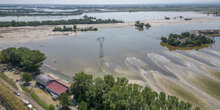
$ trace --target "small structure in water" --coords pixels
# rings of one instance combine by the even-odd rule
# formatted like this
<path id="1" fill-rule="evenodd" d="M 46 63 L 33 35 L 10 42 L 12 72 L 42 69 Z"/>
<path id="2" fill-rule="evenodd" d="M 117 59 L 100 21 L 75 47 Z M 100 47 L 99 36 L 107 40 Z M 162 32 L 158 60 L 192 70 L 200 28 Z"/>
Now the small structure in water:
<path id="1" fill-rule="evenodd" d="M 170 17 L 165 16 L 164 20 L 165 19 L 166 20 L 170 20 Z"/>
<path id="2" fill-rule="evenodd" d="M 192 18 L 186 18 L 183 20 L 188 21 L 192 20 Z"/>
<path id="3" fill-rule="evenodd" d="M 197 33 L 203 35 L 207 36 L 214 37 L 220 36 L 220 30 L 200 30 L 196 31 Z"/>

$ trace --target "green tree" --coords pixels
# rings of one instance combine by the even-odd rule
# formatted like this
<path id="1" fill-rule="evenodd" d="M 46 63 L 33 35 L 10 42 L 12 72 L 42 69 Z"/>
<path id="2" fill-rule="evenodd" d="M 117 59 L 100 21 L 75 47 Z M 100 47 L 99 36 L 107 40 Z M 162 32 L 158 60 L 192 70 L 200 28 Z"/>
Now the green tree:
<path id="1" fill-rule="evenodd" d="M 37 50 L 30 50 L 26 48 L 18 48 L 18 49 L 19 52 L 23 52 L 21 56 L 20 66 L 26 71 L 32 72 L 37 71 L 38 71 L 41 66 L 42 66 L 43 62 L 46 58 L 44 54 Z"/>
<path id="2" fill-rule="evenodd" d="M 73 29 L 76 30 L 77 30 L 77 25 L 73 25 Z"/>
<path id="3" fill-rule="evenodd" d="M 162 44 L 163 43 L 167 43 L 167 38 L 165 37 L 161 37 Z"/>
<path id="4" fill-rule="evenodd" d="M 55 107 L 54 106 L 50 104 L 48 110 L 55 110 Z"/>
<path id="5" fill-rule="evenodd" d="M 30 82 L 32 79 L 32 75 L 26 72 L 24 74 L 23 72 L 22 78 L 26 83 Z"/>
<path id="6" fill-rule="evenodd" d="M 71 100 L 68 93 L 64 93 L 60 95 L 58 99 L 59 99 L 60 103 L 62 106 L 62 108 L 60 109 L 65 110 L 70 110 L 69 106 L 71 105 Z"/>
<path id="7" fill-rule="evenodd" d="M 7 48 L 2 51 L 1 59 L 2 63 L 9 64 L 13 66 L 16 66 L 21 68 L 25 71 L 31 72 L 35 72 L 38 71 L 41 66 L 42 66 L 43 62 L 46 58 L 44 54 L 37 50 L 31 50 L 27 48 Z"/>
<path id="8" fill-rule="evenodd" d="M 105 75 L 104 78 L 105 79 L 101 78 L 92 79 L 92 75 L 88 75 L 83 72 L 79 73 L 77 73 L 73 78 L 73 83 L 71 89 L 74 96 L 77 97 L 79 103 L 78 108 L 80 110 L 135 110 L 199 110 L 200 108 L 196 108 L 192 107 L 192 105 L 186 102 L 180 101 L 177 97 L 173 96 L 168 96 L 168 98 L 164 92 L 162 92 L 159 94 L 151 89 L 147 87 L 143 88 L 140 86 L 136 84 L 130 84 L 128 83 L 128 79 L 124 78 L 118 78 L 115 80 L 114 76 L 109 75 Z M 78 92 L 75 91 L 78 90 Z"/>
<path id="9" fill-rule="evenodd" d="M 146 26 L 145 27 L 148 29 L 152 26 L 148 23 L 144 25 Z"/>
<path id="10" fill-rule="evenodd" d="M 82 72 L 75 74 L 75 76 L 73 78 L 73 82 L 74 82 L 71 86 L 71 90 L 74 95 L 74 97 L 78 102 L 85 101 L 87 99 L 86 94 L 87 90 L 88 91 L 92 84 L 93 80 L 93 79 L 92 75 L 85 74 L 84 72 Z"/>
<path id="11" fill-rule="evenodd" d="M 79 110 L 88 110 L 87 105 L 87 103 L 83 101 L 81 102 L 80 103 L 78 107 Z"/>

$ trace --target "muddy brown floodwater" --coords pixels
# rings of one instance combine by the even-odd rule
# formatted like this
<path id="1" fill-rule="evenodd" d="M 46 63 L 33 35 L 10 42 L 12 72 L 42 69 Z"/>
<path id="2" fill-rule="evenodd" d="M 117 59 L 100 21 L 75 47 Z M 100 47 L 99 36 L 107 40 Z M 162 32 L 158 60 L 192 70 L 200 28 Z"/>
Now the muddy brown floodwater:
<path id="1" fill-rule="evenodd" d="M 132 24 L 127 24 L 122 26 L 117 24 L 108 26 L 99 25 L 99 31 L 95 32 L 76 33 L 67 35 L 61 33 L 52 38 L 47 39 L 43 39 L 44 33 L 46 38 L 50 31 L 45 31 L 49 26 L 33 28 L 36 29 L 41 28 L 40 34 L 41 40 L 34 39 L 39 35 L 32 32 L 33 36 L 27 33 L 26 29 L 16 31 L 12 31 L 7 34 L 2 34 L 3 36 L 10 37 L 11 33 L 19 34 L 20 32 L 27 36 L 31 36 L 34 38 L 31 38 L 25 42 L 11 42 L 12 40 L 1 38 L 5 41 L 0 43 L 0 47 L 1 49 L 14 46 L 19 47 L 24 46 L 33 49 L 38 49 L 45 53 L 47 57 L 47 59 L 42 69 L 46 72 L 50 72 L 70 81 L 72 80 L 72 76 L 77 72 L 84 71 L 88 73 L 93 74 L 97 77 L 107 74 L 111 74 L 117 77 L 128 77 L 131 83 L 136 83 L 150 87 L 156 91 L 164 91 L 169 94 L 177 96 L 182 99 L 193 103 L 193 104 L 201 106 L 205 110 L 220 110 L 220 55 L 220 38 L 216 37 L 216 42 L 212 45 L 194 49 L 195 48 L 184 50 L 178 49 L 170 49 L 160 45 L 160 37 L 169 35 L 171 33 L 177 33 L 186 32 L 194 30 L 219 29 L 220 23 L 220 19 L 211 17 L 203 18 L 198 18 L 198 15 L 194 15 L 196 20 L 188 21 L 166 21 L 166 23 L 162 20 L 154 21 L 152 29 L 140 31 L 136 30 Z M 142 21 L 149 22 L 147 19 Z M 101 42 L 98 39 L 103 38 Z M 127 16 L 136 15 L 134 14 L 128 15 Z"/>

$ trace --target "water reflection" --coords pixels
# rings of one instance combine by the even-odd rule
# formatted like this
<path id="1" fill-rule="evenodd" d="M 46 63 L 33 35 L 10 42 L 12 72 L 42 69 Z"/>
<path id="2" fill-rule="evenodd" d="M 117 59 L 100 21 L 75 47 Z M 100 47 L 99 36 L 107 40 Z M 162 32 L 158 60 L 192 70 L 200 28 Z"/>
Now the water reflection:
<path id="1" fill-rule="evenodd" d="M 144 31 L 144 28 L 136 27 L 134 28 L 139 31 Z"/>
<path id="2" fill-rule="evenodd" d="M 103 48 L 104 42 L 104 37 L 98 37 L 97 40 L 99 44 L 99 58 L 98 71 L 99 72 L 103 73 L 105 69 L 104 68 L 105 61 L 104 58 L 104 52 Z"/>
<path id="3" fill-rule="evenodd" d="M 165 47 L 170 51 L 183 50 L 199 50 L 205 48 L 210 48 L 215 44 L 204 44 L 200 46 L 190 47 L 175 47 L 165 43 L 161 43 L 159 44 L 163 47 Z"/>

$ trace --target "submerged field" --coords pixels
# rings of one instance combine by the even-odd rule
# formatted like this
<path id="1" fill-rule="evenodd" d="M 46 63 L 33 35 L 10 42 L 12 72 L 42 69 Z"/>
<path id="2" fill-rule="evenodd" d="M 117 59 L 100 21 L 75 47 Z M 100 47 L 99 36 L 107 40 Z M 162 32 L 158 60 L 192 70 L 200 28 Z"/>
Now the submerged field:
<path id="1" fill-rule="evenodd" d="M 77 72 L 82 71 L 93 74 L 97 77 L 106 74 L 112 74 L 117 77 L 126 77 L 130 79 L 130 82 L 139 84 L 150 87 L 156 91 L 164 91 L 170 95 L 175 95 L 182 99 L 201 106 L 205 110 L 216 110 L 220 109 L 220 78 L 220 68 L 220 38 L 215 38 L 215 44 L 208 46 L 197 48 L 192 48 L 185 50 L 176 48 L 171 50 L 168 48 L 160 45 L 160 37 L 169 35 L 171 33 L 180 33 L 194 30 L 211 29 L 218 29 L 220 24 L 219 19 L 214 17 L 191 13 L 179 12 L 178 15 L 183 15 L 193 17 L 192 21 L 173 20 L 169 21 L 162 20 L 165 15 L 175 16 L 177 12 L 162 12 L 155 12 L 152 14 L 145 13 L 142 18 L 138 18 L 138 14 L 144 14 L 140 12 L 138 13 L 122 13 L 124 18 L 126 22 L 125 24 L 105 25 L 96 25 L 100 30 L 96 32 L 88 32 L 72 33 L 67 35 L 63 33 L 56 33 L 56 35 L 50 31 L 54 28 L 48 26 L 40 27 L 3 28 L 1 28 L 3 38 L 0 38 L 1 40 L 0 48 L 4 48 L 14 46 L 18 47 L 25 46 L 34 49 L 39 49 L 47 55 L 47 59 L 42 69 L 43 71 L 55 74 L 67 80 L 72 80 L 72 76 Z M 149 30 L 139 31 L 133 26 L 133 22 L 138 19 L 142 20 L 146 23 L 149 22 L 153 24 Z M 117 17 L 121 13 L 105 13 L 97 14 L 93 16 L 106 17 L 105 15 Z M 103 42 L 96 40 L 104 36 Z"/>

